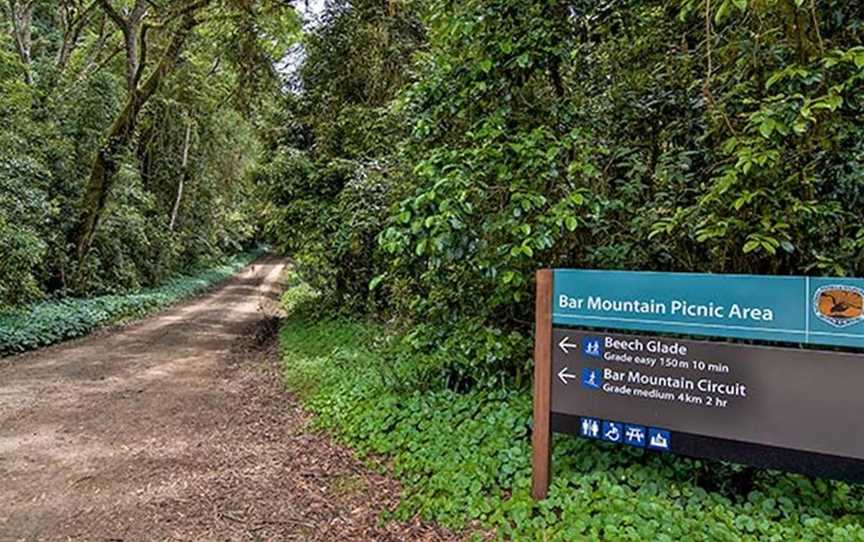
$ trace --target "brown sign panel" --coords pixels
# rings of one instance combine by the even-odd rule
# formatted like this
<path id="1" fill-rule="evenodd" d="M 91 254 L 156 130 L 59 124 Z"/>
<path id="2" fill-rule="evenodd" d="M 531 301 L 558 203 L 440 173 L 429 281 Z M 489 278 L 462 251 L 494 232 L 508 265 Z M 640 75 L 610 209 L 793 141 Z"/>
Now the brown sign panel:
<path id="1" fill-rule="evenodd" d="M 665 451 L 676 452 L 675 432 L 807 452 L 864 460 L 864 356 L 843 353 L 686 340 L 555 328 L 552 334 L 552 354 L 551 413 L 576 416 L 583 420 L 577 430 L 582 436 Z"/>

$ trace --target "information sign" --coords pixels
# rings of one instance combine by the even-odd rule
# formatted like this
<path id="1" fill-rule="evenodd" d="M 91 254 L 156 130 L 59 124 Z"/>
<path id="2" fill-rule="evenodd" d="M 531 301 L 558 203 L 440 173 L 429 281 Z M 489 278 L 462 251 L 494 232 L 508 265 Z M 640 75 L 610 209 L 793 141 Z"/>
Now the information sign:
<path id="1" fill-rule="evenodd" d="M 718 459 L 864 483 L 864 392 L 864 355 L 843 352 L 684 339 L 655 335 L 639 335 L 606 330 L 615 328 L 801 343 L 858 345 L 862 338 L 858 280 L 739 276 L 687 275 L 677 278 L 674 274 L 546 270 L 538 272 L 534 407 L 534 496 L 544 499 L 548 487 L 552 432 L 564 432 L 595 440 L 659 452 Z M 738 324 L 727 323 L 740 317 Z"/>
<path id="2" fill-rule="evenodd" d="M 561 325 L 747 339 L 806 344 L 864 347 L 864 279 L 818 278 L 803 277 L 576 270 L 554 270 L 553 323 Z"/>

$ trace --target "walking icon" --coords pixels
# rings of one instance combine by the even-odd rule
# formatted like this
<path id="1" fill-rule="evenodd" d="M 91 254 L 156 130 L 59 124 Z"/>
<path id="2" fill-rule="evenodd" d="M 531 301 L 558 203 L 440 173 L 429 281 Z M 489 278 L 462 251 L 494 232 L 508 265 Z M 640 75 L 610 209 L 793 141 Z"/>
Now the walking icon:
<path id="1" fill-rule="evenodd" d="M 582 373 L 582 383 L 584 388 L 591 389 L 601 389 L 603 382 L 602 369 L 595 369 L 585 368 Z"/>
<path id="2" fill-rule="evenodd" d="M 601 358 L 603 354 L 603 350 L 602 348 L 600 339 L 596 337 L 584 337 L 582 343 L 582 350 L 584 355 L 588 357 L 597 358 Z"/>
<path id="3" fill-rule="evenodd" d="M 639 447 L 645 447 L 646 443 L 646 431 L 645 427 L 634 425 L 628 425 L 625 426 L 624 433 L 624 443 L 628 445 Z"/>
<path id="4" fill-rule="evenodd" d="M 649 437 L 648 448 L 663 451 L 669 451 L 671 446 L 671 432 L 659 429 L 651 428 L 649 430 Z"/>
<path id="5" fill-rule="evenodd" d="M 618 423 L 605 421 L 603 423 L 603 432 L 602 439 L 609 442 L 620 443 L 624 434 L 623 431 L 623 425 Z"/>
<path id="6" fill-rule="evenodd" d="M 595 439 L 599 438 L 601 425 L 599 420 L 588 418 L 582 418 L 581 425 L 581 436 L 588 438 Z"/>

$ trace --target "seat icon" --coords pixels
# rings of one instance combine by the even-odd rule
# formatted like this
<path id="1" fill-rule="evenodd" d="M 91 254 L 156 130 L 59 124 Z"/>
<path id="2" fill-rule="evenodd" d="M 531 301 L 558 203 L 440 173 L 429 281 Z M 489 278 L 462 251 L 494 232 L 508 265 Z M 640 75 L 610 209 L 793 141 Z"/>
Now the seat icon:
<path id="1" fill-rule="evenodd" d="M 646 430 L 644 427 L 635 425 L 625 425 L 625 431 L 624 442 L 629 445 L 639 447 L 644 447 L 646 444 Z"/>

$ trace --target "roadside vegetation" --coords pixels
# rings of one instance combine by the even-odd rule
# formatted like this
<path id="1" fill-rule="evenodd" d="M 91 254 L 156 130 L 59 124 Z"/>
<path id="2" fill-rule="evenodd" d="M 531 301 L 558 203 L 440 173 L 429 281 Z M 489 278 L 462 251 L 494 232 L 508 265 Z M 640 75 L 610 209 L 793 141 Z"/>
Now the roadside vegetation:
<path id="1" fill-rule="evenodd" d="M 409 329 L 417 352 L 436 352 L 442 380 L 456 392 L 492 385 L 519 388 L 529 382 L 534 270 L 541 267 L 864 276 L 864 233 L 860 210 L 864 201 L 864 11 L 860 2 L 780 0 L 698 2 L 693 0 L 525 2 L 507 0 L 414 2 L 329 1 L 319 23 L 303 36 L 304 59 L 291 92 L 282 103 L 265 162 L 256 169 L 255 180 L 265 196 L 262 217 L 275 245 L 295 257 L 298 271 L 334 312 L 394 322 Z"/>
<path id="2" fill-rule="evenodd" d="M 723 542 L 808 541 L 850 542 L 864 540 L 864 489 L 846 484 L 718 463 L 697 461 L 557 435 L 553 461 L 555 474 L 548 500 L 536 504 L 531 497 L 530 441 L 532 400 L 528 390 L 511 387 L 478 387 L 460 392 L 447 387 L 434 354 L 419 354 L 411 346 L 411 337 L 394 332 L 385 325 L 342 318 L 321 319 L 317 294 L 302 283 L 285 293 L 284 304 L 290 314 L 280 336 L 286 385 L 300 394 L 306 407 L 316 414 L 317 424 L 360 452 L 369 462 L 393 473 L 405 484 L 405 495 L 397 513 L 403 520 L 417 514 L 452 528 L 496 533 L 497 539 L 518 542 L 573 542 L 578 540 Z"/>
<path id="3" fill-rule="evenodd" d="M 146 316 L 192 296 L 205 292 L 234 274 L 262 254 L 262 248 L 232 257 L 222 264 L 204 268 L 191 274 L 172 277 L 160 286 L 120 294 L 99 296 L 81 299 L 70 298 L 36 303 L 0 313 L 0 356 L 15 354 L 86 335 L 102 327 Z"/>
<path id="4" fill-rule="evenodd" d="M 262 242 L 257 193 L 251 173 L 261 157 L 269 125 L 265 117 L 281 95 L 283 86 L 274 66 L 299 39 L 300 17 L 290 5 L 268 1 L 221 2 L 216 0 L 153 3 L 143 0 L 11 0 L 0 3 L 0 334 L 0 355 L 15 353 L 75 337 L 124 318 L 138 317 L 213 285 L 249 260 L 249 252 Z"/>
<path id="5" fill-rule="evenodd" d="M 286 379 L 327 427 L 360 450 L 389 459 L 409 490 L 404 507 L 453 526 L 478 520 L 508 540 L 860 540 L 864 537 L 860 487 L 709 462 L 696 462 L 558 437 L 550 501 L 535 505 L 529 498 L 529 420 L 534 271 L 543 267 L 864 276 L 864 235 L 860 211 L 864 198 L 864 7 L 861 2 L 778 0 L 541 1 L 391 2 L 329 1 L 317 25 L 308 28 L 302 43 L 304 61 L 279 112 L 281 121 L 255 177 L 265 196 L 262 219 L 275 244 L 294 257 L 302 288 L 316 292 L 315 312 L 294 315 L 283 332 Z"/>

